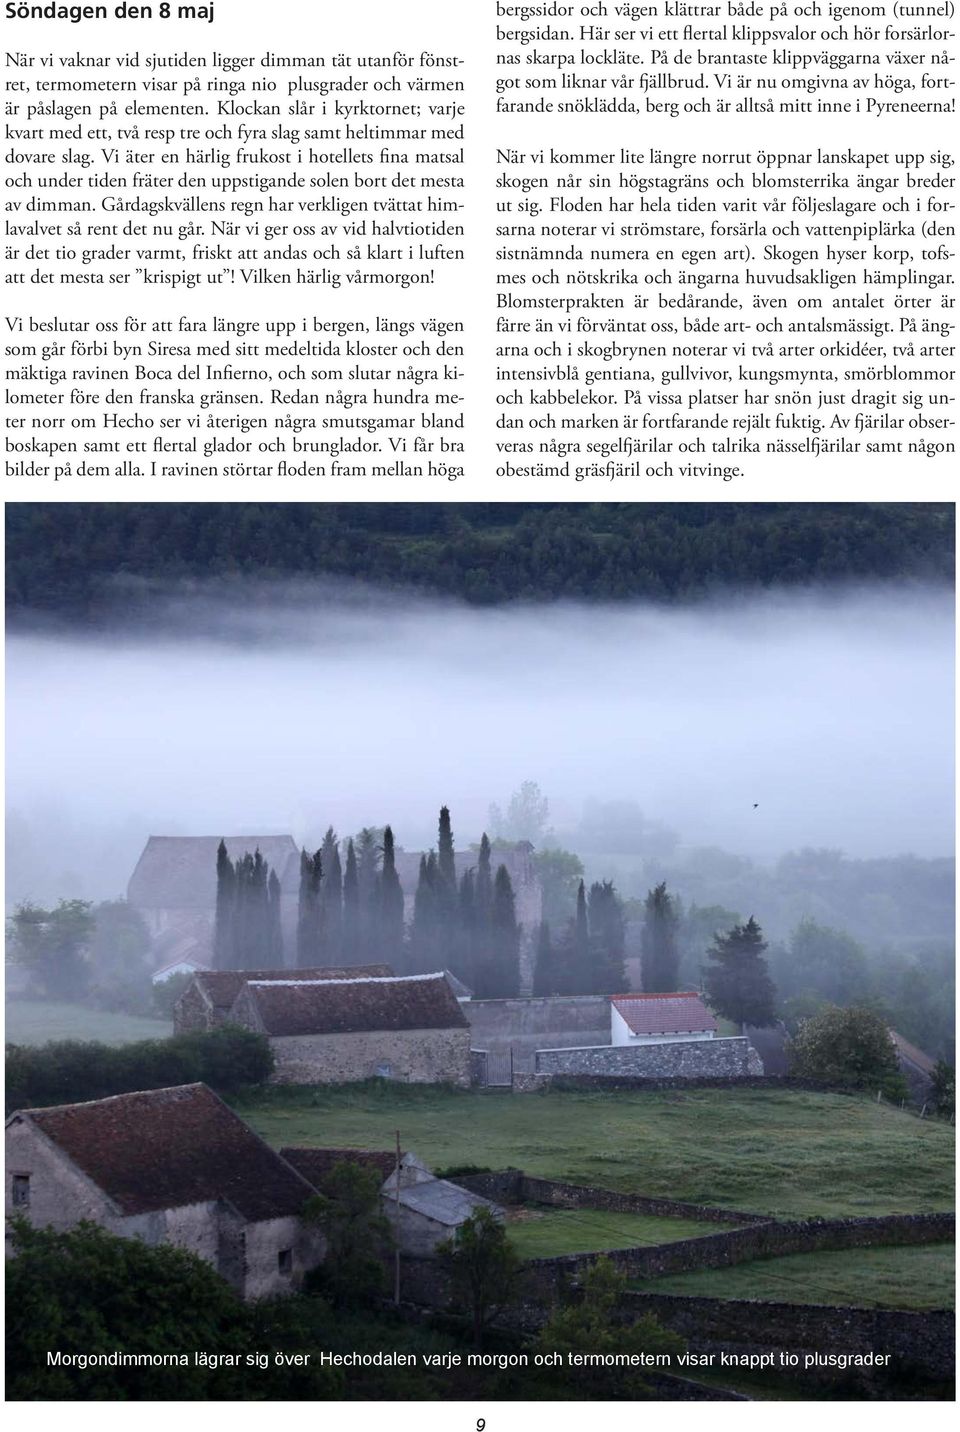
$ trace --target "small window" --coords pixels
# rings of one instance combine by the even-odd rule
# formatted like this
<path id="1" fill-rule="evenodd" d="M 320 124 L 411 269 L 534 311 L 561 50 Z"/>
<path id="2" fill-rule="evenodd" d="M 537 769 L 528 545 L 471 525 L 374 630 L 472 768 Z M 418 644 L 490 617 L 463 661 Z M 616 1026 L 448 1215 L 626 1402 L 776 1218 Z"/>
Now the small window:
<path id="1" fill-rule="evenodd" d="M 278 1252 L 278 1270 L 280 1274 L 287 1275 L 292 1274 L 293 1266 L 292 1249 L 285 1249 Z"/>
<path id="2" fill-rule="evenodd" d="M 30 1202 L 30 1175 L 14 1174 L 12 1178 L 12 1202 L 14 1207 L 27 1207 Z"/>
<path id="3" fill-rule="evenodd" d="M 376 1076 L 380 1078 L 389 1079 L 393 1077 L 392 1070 L 392 1065 L 388 1063 L 382 1063 L 377 1065 L 376 1070 Z"/>

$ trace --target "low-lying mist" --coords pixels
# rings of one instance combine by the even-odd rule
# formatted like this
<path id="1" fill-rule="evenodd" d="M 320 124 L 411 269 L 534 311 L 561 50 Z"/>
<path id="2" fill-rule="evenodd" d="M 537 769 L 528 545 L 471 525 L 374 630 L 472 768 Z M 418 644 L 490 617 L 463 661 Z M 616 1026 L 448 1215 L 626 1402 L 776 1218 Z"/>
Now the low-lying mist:
<path id="1" fill-rule="evenodd" d="M 343 833 L 390 820 L 400 844 L 412 849 L 433 843 L 439 804 L 449 804 L 459 844 L 478 839 L 491 805 L 531 778 L 551 801 L 551 822 L 558 831 L 575 826 L 584 800 L 630 800 L 680 832 L 684 845 L 710 844 L 765 859 L 805 846 L 842 847 L 852 855 L 947 855 L 953 848 L 953 595 L 943 588 L 893 585 L 784 593 L 671 608 L 560 603 L 479 609 L 338 584 L 263 586 L 238 584 L 156 596 L 154 628 L 9 635 L 7 646 L 8 904 L 25 897 L 120 895 L 148 833 L 292 833 L 297 840 L 316 840 L 329 823 Z"/>

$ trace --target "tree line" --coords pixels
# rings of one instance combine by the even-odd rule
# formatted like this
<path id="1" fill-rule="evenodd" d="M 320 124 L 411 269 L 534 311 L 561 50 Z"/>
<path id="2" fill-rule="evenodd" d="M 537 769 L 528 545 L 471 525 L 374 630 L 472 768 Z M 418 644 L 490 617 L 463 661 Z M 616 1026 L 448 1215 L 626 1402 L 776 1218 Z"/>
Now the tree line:
<path id="1" fill-rule="evenodd" d="M 55 612 L 66 621 L 93 620 L 118 602 L 120 573 L 126 614 L 156 617 L 146 585 L 153 580 L 335 575 L 449 594 L 477 605 L 547 597 L 678 600 L 721 587 L 756 588 L 842 579 L 924 577 L 950 582 L 953 578 L 953 509 L 948 503 L 758 504 L 377 503 L 343 504 L 208 503 L 179 505 L 82 503 L 71 505 L 13 503 L 7 517 L 7 610 L 11 621 L 30 611 Z"/>

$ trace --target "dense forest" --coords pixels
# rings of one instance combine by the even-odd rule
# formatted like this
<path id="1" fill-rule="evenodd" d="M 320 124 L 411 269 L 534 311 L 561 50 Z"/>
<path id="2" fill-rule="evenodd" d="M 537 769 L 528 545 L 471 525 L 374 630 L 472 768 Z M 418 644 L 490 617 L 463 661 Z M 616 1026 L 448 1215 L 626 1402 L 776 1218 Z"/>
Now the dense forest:
<path id="1" fill-rule="evenodd" d="M 953 580 L 954 509 L 948 504 L 703 504 L 317 503 L 265 504 L 11 504 L 7 506 L 7 611 L 11 622 L 31 611 L 71 621 L 94 621 L 114 616 L 118 601 L 133 616 L 140 598 L 147 616 L 153 582 L 245 577 L 339 576 L 453 596 L 478 606 L 504 601 L 562 598 L 675 601 L 727 588 L 752 589 L 838 580 L 912 578 Z"/>

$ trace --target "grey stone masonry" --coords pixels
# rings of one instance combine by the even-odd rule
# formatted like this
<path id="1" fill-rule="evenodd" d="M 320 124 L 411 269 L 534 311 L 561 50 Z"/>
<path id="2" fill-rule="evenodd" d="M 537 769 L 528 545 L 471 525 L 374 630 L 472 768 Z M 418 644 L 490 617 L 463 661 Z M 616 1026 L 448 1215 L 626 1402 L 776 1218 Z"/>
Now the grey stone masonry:
<path id="1" fill-rule="evenodd" d="M 543 1076 L 565 1075 L 628 1076 L 653 1079 L 681 1077 L 735 1078 L 746 1075 L 763 1075 L 761 1061 L 746 1037 L 727 1038 L 642 1045 L 608 1046 L 538 1050 L 536 1057 L 536 1074 Z"/>

